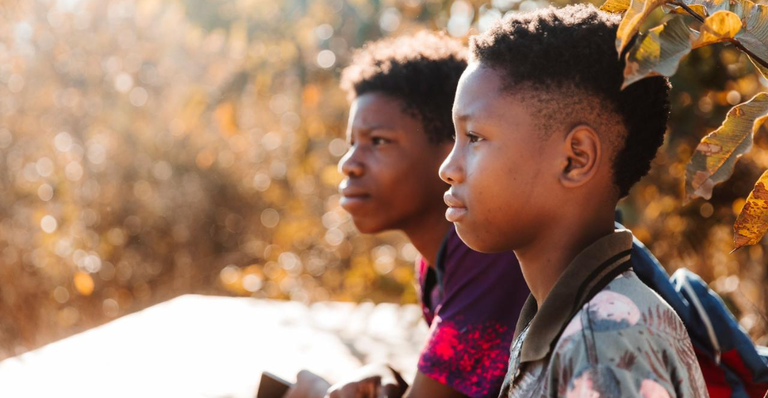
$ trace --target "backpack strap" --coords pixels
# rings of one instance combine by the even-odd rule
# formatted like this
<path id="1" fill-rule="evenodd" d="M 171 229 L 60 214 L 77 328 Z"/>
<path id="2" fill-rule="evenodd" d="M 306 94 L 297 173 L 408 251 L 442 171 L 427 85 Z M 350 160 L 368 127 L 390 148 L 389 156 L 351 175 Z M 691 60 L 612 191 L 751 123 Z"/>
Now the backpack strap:
<path id="1" fill-rule="evenodd" d="M 721 357 L 721 348 L 712 323 L 709 316 L 703 306 L 692 286 L 690 282 L 686 279 L 682 273 L 679 273 L 674 275 L 671 279 L 679 290 L 681 289 L 686 291 L 689 295 L 688 299 L 693 305 L 703 323 L 704 323 L 706 330 L 714 351 L 714 357 L 715 361 L 719 366 Z"/>

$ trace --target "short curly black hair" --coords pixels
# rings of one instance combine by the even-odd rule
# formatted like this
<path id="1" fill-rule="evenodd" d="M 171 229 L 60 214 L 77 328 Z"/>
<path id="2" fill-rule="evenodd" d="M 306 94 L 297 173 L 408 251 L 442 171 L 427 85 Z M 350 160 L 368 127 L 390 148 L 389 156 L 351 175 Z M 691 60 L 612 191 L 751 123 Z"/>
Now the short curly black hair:
<path id="1" fill-rule="evenodd" d="M 627 195 L 631 187 L 649 171 L 651 163 L 663 141 L 669 114 L 669 81 L 663 77 L 652 77 L 641 80 L 622 90 L 624 62 L 617 54 L 615 39 L 620 17 L 600 11 L 591 5 L 573 5 L 560 8 L 549 7 L 528 13 L 512 14 L 481 35 L 472 38 L 470 44 L 470 62 L 477 62 L 504 75 L 506 92 L 525 94 L 526 104 L 536 108 L 533 113 L 541 123 L 542 133 L 546 135 L 559 127 L 572 128 L 579 124 L 588 124 L 597 130 L 613 155 L 613 179 L 621 199 Z"/>
<path id="2" fill-rule="evenodd" d="M 454 98 L 459 79 L 467 65 L 467 49 L 462 43 L 444 34 L 424 31 L 413 35 L 379 40 L 368 44 L 356 52 L 350 65 L 342 71 L 341 86 L 348 94 L 350 100 L 368 93 L 377 92 L 391 96 L 403 102 L 403 111 L 420 119 L 431 143 L 441 143 L 453 140 L 454 130 L 451 113 Z"/>

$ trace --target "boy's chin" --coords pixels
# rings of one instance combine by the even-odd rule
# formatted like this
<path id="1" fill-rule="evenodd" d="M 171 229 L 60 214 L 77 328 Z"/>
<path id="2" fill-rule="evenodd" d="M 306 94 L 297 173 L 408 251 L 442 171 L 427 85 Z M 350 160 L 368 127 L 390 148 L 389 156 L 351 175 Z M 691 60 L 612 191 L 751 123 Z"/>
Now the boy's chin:
<path id="1" fill-rule="evenodd" d="M 352 220 L 356 228 L 360 233 L 365 234 L 375 234 L 386 231 L 391 229 L 387 224 L 379 220 L 375 220 L 364 218 L 357 218 L 353 217 Z"/>
<path id="2" fill-rule="evenodd" d="M 498 242 L 488 238 L 486 235 L 482 236 L 477 235 L 469 228 L 458 223 L 455 224 L 457 234 L 466 245 L 473 250 L 482 253 L 492 253 L 505 252 L 511 250 L 511 249 L 505 246 L 503 242 Z"/>

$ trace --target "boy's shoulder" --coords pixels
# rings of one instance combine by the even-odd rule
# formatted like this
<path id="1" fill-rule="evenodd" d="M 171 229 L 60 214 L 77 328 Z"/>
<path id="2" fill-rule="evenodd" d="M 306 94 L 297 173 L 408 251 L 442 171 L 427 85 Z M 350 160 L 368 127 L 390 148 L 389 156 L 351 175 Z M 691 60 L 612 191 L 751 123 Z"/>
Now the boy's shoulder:
<path id="1" fill-rule="evenodd" d="M 626 271 L 612 281 L 581 308 L 567 325 L 555 346 L 549 368 L 561 377 L 560 388 L 568 392 L 575 388 L 587 388 L 613 396 L 655 396 L 659 393 L 680 397 L 707 397 L 707 390 L 689 336 L 683 323 L 671 307 L 637 277 L 633 271 Z"/>
<path id="2" fill-rule="evenodd" d="M 629 332 L 640 334 L 641 340 L 661 338 L 665 339 L 673 336 L 677 336 L 682 339 L 689 340 L 685 326 L 669 304 L 641 281 L 633 271 L 629 270 L 621 274 L 614 279 L 586 303 L 580 309 L 573 317 L 564 330 L 556 346 L 556 351 L 566 348 L 568 339 L 590 337 L 596 333 L 595 338 L 604 337 L 610 334 L 619 337 L 626 337 Z"/>

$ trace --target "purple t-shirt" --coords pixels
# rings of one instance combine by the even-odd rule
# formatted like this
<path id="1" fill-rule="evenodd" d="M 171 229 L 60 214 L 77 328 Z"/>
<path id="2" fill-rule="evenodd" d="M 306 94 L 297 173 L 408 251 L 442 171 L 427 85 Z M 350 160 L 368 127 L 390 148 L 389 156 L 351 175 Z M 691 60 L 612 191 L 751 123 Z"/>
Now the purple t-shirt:
<path id="1" fill-rule="evenodd" d="M 431 267 L 421 259 L 417 265 L 424 317 L 430 327 L 429 339 L 421 353 L 418 369 L 423 374 L 472 398 L 498 397 L 508 365 L 510 350 L 516 323 L 521 309 L 529 294 L 529 290 L 524 280 L 517 260 L 513 253 L 485 254 L 476 252 L 465 246 L 451 226 L 440 250 L 435 267 Z"/>

